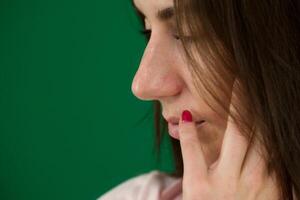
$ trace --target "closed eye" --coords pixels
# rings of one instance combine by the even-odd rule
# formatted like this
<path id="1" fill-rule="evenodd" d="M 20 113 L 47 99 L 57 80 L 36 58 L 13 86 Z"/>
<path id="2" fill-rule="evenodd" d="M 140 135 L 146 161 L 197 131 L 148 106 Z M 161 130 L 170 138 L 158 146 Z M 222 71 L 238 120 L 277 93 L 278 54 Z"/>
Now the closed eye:
<path id="1" fill-rule="evenodd" d="M 145 29 L 138 31 L 143 35 L 149 40 L 150 40 L 151 34 L 151 30 L 149 29 Z M 176 40 L 180 40 L 180 37 L 177 35 L 173 35 L 173 36 Z"/>
<path id="2" fill-rule="evenodd" d="M 139 31 L 143 36 L 145 36 L 147 40 L 150 40 L 151 34 L 151 30 L 150 29 L 146 30 L 148 29 L 144 29 Z"/>

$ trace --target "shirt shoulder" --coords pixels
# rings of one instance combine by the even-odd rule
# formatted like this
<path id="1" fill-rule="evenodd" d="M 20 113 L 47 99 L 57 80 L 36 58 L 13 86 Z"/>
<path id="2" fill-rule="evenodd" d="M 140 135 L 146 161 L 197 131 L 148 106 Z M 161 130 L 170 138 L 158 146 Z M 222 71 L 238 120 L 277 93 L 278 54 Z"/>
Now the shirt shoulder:
<path id="1" fill-rule="evenodd" d="M 156 200 L 160 199 L 163 192 L 167 190 L 180 180 L 179 178 L 172 177 L 165 173 L 157 170 L 152 170 L 152 171 L 133 177 L 121 183 L 108 191 L 98 198 L 97 200 Z"/>

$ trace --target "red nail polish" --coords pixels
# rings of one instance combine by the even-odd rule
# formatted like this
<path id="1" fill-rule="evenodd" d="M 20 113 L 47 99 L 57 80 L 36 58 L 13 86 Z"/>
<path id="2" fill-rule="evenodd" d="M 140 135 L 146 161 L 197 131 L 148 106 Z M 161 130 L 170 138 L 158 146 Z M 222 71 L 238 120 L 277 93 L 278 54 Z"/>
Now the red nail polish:
<path id="1" fill-rule="evenodd" d="M 182 121 L 185 122 L 192 122 L 192 115 L 188 110 L 184 110 L 182 113 Z"/>

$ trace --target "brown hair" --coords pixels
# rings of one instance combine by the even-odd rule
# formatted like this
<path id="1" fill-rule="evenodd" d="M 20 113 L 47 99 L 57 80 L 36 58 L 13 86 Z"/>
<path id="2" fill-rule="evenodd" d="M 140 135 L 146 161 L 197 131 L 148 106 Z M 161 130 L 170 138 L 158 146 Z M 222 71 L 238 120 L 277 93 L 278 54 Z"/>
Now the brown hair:
<path id="1" fill-rule="evenodd" d="M 238 1 L 229 0 L 225 1 L 197 0 L 174 0 L 174 5 L 178 34 L 181 39 L 187 61 L 193 76 L 194 85 L 198 88 L 199 94 L 212 109 L 218 113 L 218 106 L 232 116 L 235 121 L 250 142 L 256 137 L 264 148 L 264 157 L 268 164 L 269 173 L 275 172 L 283 200 L 293 200 L 292 189 L 294 188 L 296 197 L 300 200 L 300 89 L 299 84 L 300 74 L 299 37 L 300 28 L 299 1 L 293 0 L 288 1 L 284 0 Z M 158 154 L 159 154 L 163 136 L 166 130 L 166 123 L 161 115 L 161 107 L 159 101 L 154 101 L 156 139 L 155 143 Z M 175 163 L 175 171 L 169 175 L 180 177 L 183 175 L 183 164 L 179 141 L 170 137 Z M 230 97 L 233 86 L 233 80 L 237 80 L 237 89 L 235 95 L 237 101 L 233 102 L 236 113 L 229 113 L 227 101 Z M 198 63 L 200 58 L 205 64 L 205 68 Z"/>

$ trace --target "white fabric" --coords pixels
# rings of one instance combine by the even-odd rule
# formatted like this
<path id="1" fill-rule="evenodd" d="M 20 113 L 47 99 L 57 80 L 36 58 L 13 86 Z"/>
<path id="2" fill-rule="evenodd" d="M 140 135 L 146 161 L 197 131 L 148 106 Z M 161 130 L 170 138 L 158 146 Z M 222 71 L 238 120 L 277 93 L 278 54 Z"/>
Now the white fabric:
<path id="1" fill-rule="evenodd" d="M 181 191 L 182 187 L 181 178 L 176 178 L 168 176 L 166 173 L 154 170 L 149 172 L 129 179 L 125 181 L 113 188 L 108 191 L 98 198 L 97 200 L 180 200 L 182 199 L 181 195 Z"/>

